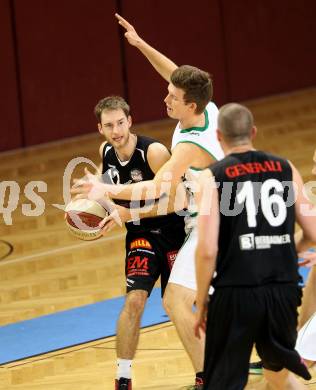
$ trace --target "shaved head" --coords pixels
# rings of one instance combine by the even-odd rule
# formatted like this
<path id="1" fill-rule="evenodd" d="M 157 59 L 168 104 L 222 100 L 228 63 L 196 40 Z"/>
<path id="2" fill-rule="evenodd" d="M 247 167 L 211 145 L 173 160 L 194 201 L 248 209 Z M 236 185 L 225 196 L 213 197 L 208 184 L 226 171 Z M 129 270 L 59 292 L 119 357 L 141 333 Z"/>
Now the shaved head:
<path id="1" fill-rule="evenodd" d="M 242 105 L 237 103 L 230 103 L 221 107 L 219 111 L 218 122 L 218 127 L 221 132 L 226 140 L 231 144 L 236 145 L 241 144 L 250 140 L 252 128 L 254 127 L 254 123 L 253 116 L 249 109 Z"/>

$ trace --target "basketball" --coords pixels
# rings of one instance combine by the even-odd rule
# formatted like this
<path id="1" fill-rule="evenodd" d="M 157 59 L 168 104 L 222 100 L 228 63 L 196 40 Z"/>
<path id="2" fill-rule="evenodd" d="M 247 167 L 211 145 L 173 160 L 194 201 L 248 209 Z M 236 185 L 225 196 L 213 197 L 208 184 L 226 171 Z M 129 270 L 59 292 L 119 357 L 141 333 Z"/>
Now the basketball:
<path id="1" fill-rule="evenodd" d="M 65 211 L 66 215 L 65 219 L 66 221 L 66 225 L 72 235 L 79 239 L 84 240 L 94 240 L 100 238 L 102 234 L 100 229 L 99 224 L 105 217 L 109 215 L 108 211 L 99 203 L 96 201 L 85 199 L 79 199 L 70 202 L 66 207 Z"/>

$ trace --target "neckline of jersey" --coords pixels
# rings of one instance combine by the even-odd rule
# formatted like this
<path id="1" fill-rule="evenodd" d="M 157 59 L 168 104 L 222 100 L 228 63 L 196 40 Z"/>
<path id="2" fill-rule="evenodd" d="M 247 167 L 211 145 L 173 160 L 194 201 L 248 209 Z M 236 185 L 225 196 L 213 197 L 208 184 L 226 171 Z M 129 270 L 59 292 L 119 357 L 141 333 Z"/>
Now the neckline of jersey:
<path id="1" fill-rule="evenodd" d="M 207 110 L 204 110 L 205 124 L 206 125 L 202 126 L 198 127 L 198 126 L 180 130 L 180 133 L 187 133 L 193 131 L 193 130 L 198 131 L 204 131 L 208 128 L 209 124 L 209 119 Z"/>
<path id="2" fill-rule="evenodd" d="M 120 164 L 120 165 L 124 167 L 125 166 L 130 162 L 133 157 L 138 144 L 139 138 L 137 135 L 138 134 L 135 134 L 136 138 L 136 141 L 134 149 L 129 159 L 124 161 L 121 161 L 117 153 L 115 148 L 112 146 L 113 148 L 118 161 Z"/>

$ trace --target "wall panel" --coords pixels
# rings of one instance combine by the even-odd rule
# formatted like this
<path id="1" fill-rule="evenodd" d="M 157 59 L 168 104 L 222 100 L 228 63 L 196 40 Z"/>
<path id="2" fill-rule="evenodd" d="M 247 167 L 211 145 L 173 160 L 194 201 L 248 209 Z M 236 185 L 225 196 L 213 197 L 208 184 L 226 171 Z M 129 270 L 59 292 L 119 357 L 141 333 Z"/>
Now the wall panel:
<path id="1" fill-rule="evenodd" d="M 0 128 L 2 132 L 0 150 L 35 144 L 95 131 L 95 121 L 92 111 L 97 100 L 105 95 L 114 94 L 127 95 L 135 122 L 141 122 L 160 119 L 167 117 L 163 100 L 166 94 L 167 83 L 156 73 L 146 59 L 118 33 L 119 29 L 114 17 L 116 5 L 120 3 L 122 13 L 148 42 L 168 56 L 178 64 L 192 64 L 208 71 L 213 75 L 215 92 L 214 101 L 219 105 L 230 100 L 244 100 L 316 85 L 316 52 L 315 47 L 316 25 L 314 19 L 316 4 L 315 0 L 269 0 L 261 1 L 241 0 L 233 2 L 229 0 L 199 0 L 198 6 L 189 5 L 181 0 L 169 2 L 158 0 L 66 0 L 1 0 L 0 5 L 0 50 L 4 55 L 0 65 Z M 17 80 L 21 79 L 22 125 L 20 118 Z M 11 23 L 16 21 L 16 38 L 17 52 L 14 53 L 15 41 Z M 18 59 L 18 78 L 15 72 Z M 10 3 L 14 11 L 11 16 Z"/>
<path id="2" fill-rule="evenodd" d="M 226 99 L 226 88 L 224 74 L 224 56 L 222 43 L 221 24 L 217 0 L 200 0 L 198 7 L 190 6 L 189 8 L 183 0 L 175 0 L 168 2 L 157 0 L 140 0 L 136 1 L 122 1 L 122 15 L 133 24 L 138 32 L 144 39 L 179 65 L 184 64 L 195 65 L 213 74 L 215 93 L 214 99 L 217 104 L 223 103 Z M 167 90 L 167 83 L 155 72 L 151 66 L 138 50 L 126 43 L 126 59 L 129 99 L 134 114 L 134 118 L 138 121 L 145 121 L 159 119 L 167 117 L 163 101 Z"/>
<path id="3" fill-rule="evenodd" d="M 316 26 L 315 20 L 316 10 L 316 2 L 312 0 L 304 0 L 300 1 L 292 0 L 267 0 L 263 1 L 241 0 L 237 1 L 221 0 L 225 38 L 225 50 L 227 58 L 227 78 L 229 86 L 231 100 L 243 100 L 302 88 L 316 84 L 316 52 L 315 48 Z"/>
<path id="4" fill-rule="evenodd" d="M 22 146 L 22 136 L 20 123 L 18 95 L 17 89 L 16 72 L 14 46 L 14 42 L 12 30 L 12 21 L 10 9 L 10 0 L 2 0 L 0 3 L 0 51 L 1 55 L 0 66 L 0 128 L 1 137 L 0 146 L 0 151 L 8 150 Z"/>
<path id="5" fill-rule="evenodd" d="M 30 145 L 94 131 L 96 130 L 93 108 L 98 99 L 109 94 L 122 94 L 123 89 L 121 75 L 120 49 L 118 29 L 113 16 L 115 9 L 115 0 L 44 0 L 14 0 L 17 25 L 17 35 L 20 66 L 24 122 L 26 144 Z"/>

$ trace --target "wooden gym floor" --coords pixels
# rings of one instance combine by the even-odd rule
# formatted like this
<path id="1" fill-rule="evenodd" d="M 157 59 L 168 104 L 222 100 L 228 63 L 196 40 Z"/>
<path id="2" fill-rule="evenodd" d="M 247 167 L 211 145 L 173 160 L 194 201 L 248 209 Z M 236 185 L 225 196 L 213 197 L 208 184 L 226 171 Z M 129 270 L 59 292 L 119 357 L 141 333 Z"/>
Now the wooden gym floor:
<path id="1" fill-rule="evenodd" d="M 17 209 L 12 214 L 12 225 L 0 224 L 0 258 L 5 257 L 0 263 L 0 326 L 68 309 L 114 297 L 124 295 L 123 259 L 124 241 L 124 230 L 117 228 L 106 237 L 91 243 L 78 241 L 67 233 L 63 219 L 63 212 L 52 205 L 63 203 L 62 182 L 65 167 L 72 158 L 83 156 L 99 163 L 98 150 L 101 140 L 96 130 L 95 134 L 25 149 L 0 154 L 0 180 L 16 180 L 21 190 Z M 6 365 L 0 366 L 0 389 L 47 390 L 113 390 L 113 379 L 115 375 L 115 342 L 114 337 Z M 254 114 L 259 133 L 255 144 L 257 148 L 279 154 L 291 160 L 300 170 L 305 182 L 311 180 L 312 157 L 316 146 L 316 87 L 284 95 L 246 102 Z M 142 330 L 137 354 L 133 368 L 133 389 L 138 390 L 178 389 L 193 382 L 193 370 L 171 322 Z M 45 211 L 39 216 L 23 216 L 22 203 L 30 203 L 24 195 L 25 185 L 31 180 L 47 182 L 47 192 L 40 194 L 45 202 Z M 158 138 L 169 146 L 174 122 L 165 120 L 133 127 L 136 132 Z M 256 389 L 259 377 L 250 377 L 249 388 Z M 73 177 L 81 177 L 83 169 L 82 165 L 76 169 Z M 315 371 L 309 389 L 316 389 L 316 373 Z M 10 249 L 6 242 L 13 246 L 13 252 L 5 258 Z"/>

